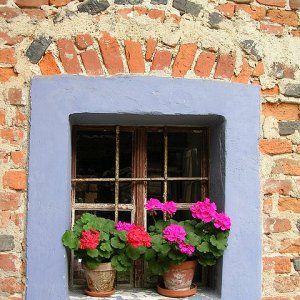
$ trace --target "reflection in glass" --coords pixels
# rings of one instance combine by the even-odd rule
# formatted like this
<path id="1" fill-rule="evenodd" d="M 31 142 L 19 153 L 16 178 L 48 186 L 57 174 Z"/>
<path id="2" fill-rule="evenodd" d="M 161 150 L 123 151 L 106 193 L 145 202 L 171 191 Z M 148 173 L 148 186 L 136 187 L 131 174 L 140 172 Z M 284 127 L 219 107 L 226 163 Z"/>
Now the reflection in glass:
<path id="1" fill-rule="evenodd" d="M 159 201 L 163 201 L 163 182 L 161 181 L 148 181 L 147 184 L 147 200 L 149 200 L 151 198 L 155 198 L 161 200 Z"/>
<path id="2" fill-rule="evenodd" d="M 115 132 L 111 130 L 92 131 L 78 130 L 75 143 L 76 151 L 76 177 L 78 178 L 82 177 L 99 178 L 110 178 L 115 177 Z"/>
<path id="3" fill-rule="evenodd" d="M 178 203 L 189 203 L 196 202 L 204 198 L 205 195 L 202 194 L 201 186 L 201 182 L 199 181 L 169 181 L 168 184 L 168 200 L 171 201 L 171 200 Z"/>
<path id="4" fill-rule="evenodd" d="M 147 176 L 150 177 L 162 177 L 163 175 L 164 153 L 164 140 L 163 133 L 159 132 L 148 132 L 147 135 Z"/>
<path id="5" fill-rule="evenodd" d="M 132 185 L 134 185 L 130 182 L 120 182 L 119 185 L 119 203 L 122 203 L 127 204 L 132 203 Z"/>
<path id="6" fill-rule="evenodd" d="M 120 150 L 119 153 L 120 157 L 119 162 L 119 177 L 128 178 L 132 177 L 132 151 L 133 133 L 131 132 L 127 132 L 121 131 L 120 134 L 119 146 Z"/>

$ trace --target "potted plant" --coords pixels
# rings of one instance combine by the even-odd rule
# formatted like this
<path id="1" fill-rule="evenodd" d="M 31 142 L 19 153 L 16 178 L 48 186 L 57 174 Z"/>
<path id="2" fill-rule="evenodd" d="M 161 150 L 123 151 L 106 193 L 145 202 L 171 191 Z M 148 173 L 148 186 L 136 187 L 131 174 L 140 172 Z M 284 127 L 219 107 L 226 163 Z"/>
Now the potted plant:
<path id="1" fill-rule="evenodd" d="M 208 199 L 192 204 L 190 209 L 192 218 L 188 220 L 176 221 L 171 218 L 175 215 L 177 208 L 175 202 L 171 201 L 162 204 L 158 199 L 151 198 L 145 205 L 146 210 L 154 219 L 154 225 L 150 226 L 149 230 L 152 241 L 152 246 L 146 250 L 143 256 L 148 263 L 149 268 L 152 273 L 158 275 L 163 275 L 164 283 L 164 287 L 158 285 L 158 291 L 161 295 L 176 297 L 190 296 L 196 293 L 197 289 L 196 285 L 192 284 L 195 269 L 198 263 L 203 266 L 211 266 L 216 264 L 218 258 L 222 256 L 227 246 L 227 242 L 231 225 L 231 220 L 224 212 L 218 213 L 216 204 L 212 202 Z M 164 214 L 164 220 L 156 220 L 157 211 L 162 211 Z"/>
<path id="2" fill-rule="evenodd" d="M 111 220 L 99 217 L 89 213 L 84 213 L 75 223 L 72 229 L 65 232 L 62 237 L 63 244 L 67 248 L 74 251 L 75 256 L 82 259 L 83 266 L 86 276 L 88 288 L 85 292 L 89 295 L 98 297 L 110 295 L 115 291 L 114 286 L 116 271 L 126 271 L 132 268 L 134 260 L 139 259 L 142 254 L 146 251 L 147 247 L 151 247 L 151 239 L 149 235 L 143 227 L 123 222 L 116 223 Z"/>

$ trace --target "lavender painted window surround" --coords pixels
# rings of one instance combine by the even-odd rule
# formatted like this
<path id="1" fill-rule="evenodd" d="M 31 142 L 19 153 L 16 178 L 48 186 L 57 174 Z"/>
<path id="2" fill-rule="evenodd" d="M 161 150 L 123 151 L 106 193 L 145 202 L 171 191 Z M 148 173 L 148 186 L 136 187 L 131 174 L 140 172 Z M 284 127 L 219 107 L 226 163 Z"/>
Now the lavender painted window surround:
<path id="1" fill-rule="evenodd" d="M 74 76 L 53 76 L 49 77 L 35 77 L 32 82 L 31 97 L 32 103 L 31 107 L 28 197 L 27 252 L 27 300 L 68 300 L 68 270 L 66 254 L 61 242 L 62 233 L 70 226 L 71 156 L 71 124 L 118 124 L 145 125 L 160 124 L 207 125 L 211 128 L 211 154 L 212 200 L 219 199 L 227 214 L 231 216 L 233 224 L 229 240 L 229 246 L 223 258 L 221 282 L 219 286 L 222 300 L 256 300 L 261 299 L 261 244 L 259 170 L 259 152 L 258 148 L 260 111 L 259 88 L 255 86 L 214 81 L 149 77 L 117 77 L 109 78 Z"/>

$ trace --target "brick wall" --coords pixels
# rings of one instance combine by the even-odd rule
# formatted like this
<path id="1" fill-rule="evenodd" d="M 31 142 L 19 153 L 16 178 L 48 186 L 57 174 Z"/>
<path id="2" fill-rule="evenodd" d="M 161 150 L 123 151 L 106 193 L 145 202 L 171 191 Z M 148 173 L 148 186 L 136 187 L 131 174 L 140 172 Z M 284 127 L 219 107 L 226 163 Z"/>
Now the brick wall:
<path id="1" fill-rule="evenodd" d="M 210 0 L 185 1 L 181 0 L 87 0 L 82 2 L 66 0 L 0 0 L 0 163 L 0 299 L 23 299 L 25 294 L 26 208 L 27 163 L 30 113 L 30 86 L 32 77 L 38 75 L 81 74 L 87 76 L 113 76 L 119 74 L 131 74 L 222 80 L 238 83 L 261 85 L 261 138 L 259 145 L 261 152 L 261 194 L 263 254 L 263 300 L 300 299 L 300 236 L 300 122 L 299 118 L 300 90 L 300 32 L 299 28 L 300 0 Z"/>

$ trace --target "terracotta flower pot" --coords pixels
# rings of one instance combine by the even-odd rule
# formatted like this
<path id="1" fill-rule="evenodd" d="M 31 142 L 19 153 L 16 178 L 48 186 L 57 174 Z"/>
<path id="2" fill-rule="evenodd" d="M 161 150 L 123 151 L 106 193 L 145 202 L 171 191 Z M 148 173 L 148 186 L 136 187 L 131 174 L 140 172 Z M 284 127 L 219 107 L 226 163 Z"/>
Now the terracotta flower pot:
<path id="1" fill-rule="evenodd" d="M 181 263 L 183 264 L 175 265 L 171 265 L 170 269 L 166 272 L 165 272 L 163 276 L 165 287 L 166 289 L 171 290 L 183 291 L 190 290 L 192 285 L 192 282 L 197 264 L 196 260 L 192 261 L 188 261 Z"/>
<path id="2" fill-rule="evenodd" d="M 88 291 L 85 292 L 93 292 L 93 294 L 106 293 L 114 291 L 114 285 L 116 274 L 116 272 L 112 267 L 111 263 L 101 263 L 97 268 L 92 270 L 87 268 L 86 266 L 83 266 L 85 273 L 88 287 Z"/>

